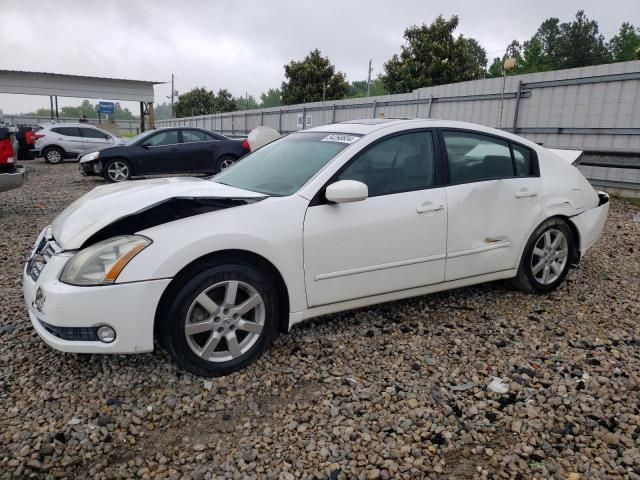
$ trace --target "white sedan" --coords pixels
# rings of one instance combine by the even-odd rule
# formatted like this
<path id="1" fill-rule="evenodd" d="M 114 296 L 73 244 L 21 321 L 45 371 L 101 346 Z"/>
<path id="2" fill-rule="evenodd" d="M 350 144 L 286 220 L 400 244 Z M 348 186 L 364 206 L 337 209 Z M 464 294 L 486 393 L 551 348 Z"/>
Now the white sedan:
<path id="1" fill-rule="evenodd" d="M 544 293 L 554 290 L 601 234 L 608 212 L 608 195 L 596 192 L 576 168 L 546 149 L 521 137 L 477 125 L 450 121 L 370 119 L 323 126 L 285 136 L 253 152 L 241 162 L 210 179 L 186 178 L 155 179 L 100 186 L 73 203 L 42 232 L 24 269 L 24 294 L 33 326 L 46 343 L 62 352 L 133 353 L 153 351 L 155 337 L 182 368 L 199 375 L 224 375 L 249 365 L 269 346 L 279 330 L 286 332 L 295 324 L 320 315 L 500 279 L 510 279 L 525 292 Z"/>

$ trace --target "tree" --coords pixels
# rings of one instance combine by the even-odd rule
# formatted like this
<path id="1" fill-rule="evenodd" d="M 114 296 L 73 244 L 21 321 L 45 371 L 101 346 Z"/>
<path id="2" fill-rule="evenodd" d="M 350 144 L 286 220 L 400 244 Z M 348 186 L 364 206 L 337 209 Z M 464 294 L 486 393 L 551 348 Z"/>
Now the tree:
<path id="1" fill-rule="evenodd" d="M 495 57 L 487 72 L 487 78 L 494 78 L 499 77 L 503 75 L 503 59 L 499 58 L 500 57 Z"/>
<path id="2" fill-rule="evenodd" d="M 348 88 L 347 95 L 348 98 L 357 98 L 366 97 L 367 93 L 367 80 L 359 80 L 350 83 Z M 389 94 L 385 87 L 383 81 L 379 75 L 379 77 L 371 81 L 370 90 L 370 96 L 376 96 L 384 95 Z"/>
<path id="3" fill-rule="evenodd" d="M 599 33 L 598 23 L 587 18 L 583 10 L 579 10 L 573 22 L 562 23 L 560 26 L 560 35 L 558 39 L 557 51 L 559 64 L 553 66 L 556 68 L 573 68 L 607 63 L 611 61 L 611 56 L 606 46 L 603 35 Z"/>
<path id="4" fill-rule="evenodd" d="M 231 93 L 226 89 L 219 89 L 217 95 L 215 95 L 214 109 L 214 113 L 229 112 L 237 110 L 237 105 L 236 101 Z"/>
<path id="5" fill-rule="evenodd" d="M 177 118 L 213 113 L 215 111 L 216 103 L 216 97 L 212 91 L 207 90 L 203 87 L 195 88 L 183 94 L 179 95 L 177 99 L 174 103 L 174 113 Z"/>
<path id="6" fill-rule="evenodd" d="M 260 96 L 261 102 L 260 106 L 263 108 L 274 107 L 281 105 L 281 93 L 280 89 L 276 88 L 270 88 L 266 92 L 262 92 Z"/>
<path id="7" fill-rule="evenodd" d="M 453 33 L 458 26 L 458 16 L 453 16 L 447 20 L 439 15 L 431 25 L 413 26 L 405 30 L 404 37 L 406 44 L 402 46 L 401 55 L 394 55 L 389 61 L 384 64 L 385 74 L 382 78 L 386 89 L 391 93 L 401 93 L 410 91 L 417 88 L 482 78 L 485 74 L 486 60 L 486 51 L 473 39 L 466 39 L 462 36 L 454 37 Z"/>
<path id="8" fill-rule="evenodd" d="M 246 110 L 255 109 L 259 106 L 257 100 L 251 95 L 244 97 L 238 97 L 235 99 L 238 110 Z"/>
<path id="9" fill-rule="evenodd" d="M 165 102 L 161 104 L 156 104 L 154 107 L 154 116 L 156 120 L 163 120 L 172 118 L 172 114 L 171 107 L 170 103 Z"/>
<path id="10" fill-rule="evenodd" d="M 346 95 L 348 88 L 345 76 L 342 72 L 336 72 L 335 67 L 327 57 L 322 57 L 321 52 L 316 48 L 301 61 L 292 61 L 284 66 L 286 80 L 281 85 L 283 105 L 308 102 L 327 100 L 343 99 Z"/>
<path id="11" fill-rule="evenodd" d="M 637 28 L 626 22 L 621 25 L 619 33 L 613 37 L 609 43 L 609 49 L 613 57 L 613 61 L 618 62 L 640 59 L 640 28 Z"/>

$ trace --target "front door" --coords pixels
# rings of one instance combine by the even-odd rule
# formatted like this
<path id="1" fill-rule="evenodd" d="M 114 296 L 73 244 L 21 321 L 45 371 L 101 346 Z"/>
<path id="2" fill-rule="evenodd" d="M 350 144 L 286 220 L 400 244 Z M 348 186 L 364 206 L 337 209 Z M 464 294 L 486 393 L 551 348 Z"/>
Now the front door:
<path id="1" fill-rule="evenodd" d="M 136 165 L 133 170 L 142 174 L 160 174 L 171 173 L 179 171 L 179 141 L 177 128 L 169 130 L 162 130 L 148 137 L 137 149 L 134 159 Z"/>
<path id="2" fill-rule="evenodd" d="M 304 257 L 305 281 L 309 306 L 316 306 L 443 282 L 445 269 L 447 217 L 446 210 L 446 189 L 440 186 L 436 171 L 433 132 L 425 130 L 386 137 L 357 155 L 331 182 L 348 179 L 364 182 L 369 188 L 369 197 L 362 202 L 335 204 L 320 201 L 307 209 L 304 224 Z"/>
<path id="3" fill-rule="evenodd" d="M 526 147 L 496 137 L 464 131 L 442 131 L 442 136 L 451 185 L 447 189 L 448 211 L 447 257 L 445 277 L 447 281 L 517 268 L 521 250 L 541 214 L 541 182 L 538 174 L 535 153 Z"/>

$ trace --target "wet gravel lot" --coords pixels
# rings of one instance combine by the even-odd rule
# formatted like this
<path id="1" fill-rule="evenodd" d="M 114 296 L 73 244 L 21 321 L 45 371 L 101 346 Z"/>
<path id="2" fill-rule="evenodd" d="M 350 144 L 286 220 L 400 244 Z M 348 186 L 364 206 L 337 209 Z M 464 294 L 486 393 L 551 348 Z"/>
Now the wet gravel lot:
<path id="1" fill-rule="evenodd" d="M 640 478 L 640 207 L 613 199 L 605 235 L 559 290 L 548 296 L 529 296 L 495 283 L 328 316 L 294 328 L 252 367 L 225 378 L 206 380 L 179 371 L 162 351 L 138 356 L 99 356 L 64 354 L 48 348 L 32 331 L 21 296 L 21 267 L 39 231 L 70 202 L 103 181 L 80 177 L 75 163 L 57 166 L 31 161 L 27 186 L 0 196 L 0 479 L 16 477 L 59 478 L 268 478 L 272 479 L 407 478 Z M 508 393 L 494 393 L 486 388 L 496 375 L 508 385 Z"/>

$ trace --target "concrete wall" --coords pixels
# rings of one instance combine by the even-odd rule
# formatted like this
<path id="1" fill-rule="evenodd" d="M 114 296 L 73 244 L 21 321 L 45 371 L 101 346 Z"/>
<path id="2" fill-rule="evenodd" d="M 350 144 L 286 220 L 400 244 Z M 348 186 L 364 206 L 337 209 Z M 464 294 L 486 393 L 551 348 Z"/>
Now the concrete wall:
<path id="1" fill-rule="evenodd" d="M 284 133 L 299 130 L 297 118 L 306 119 L 305 125 L 314 126 L 354 119 L 381 116 L 435 118 L 468 121 L 513 131 L 516 112 L 517 116 L 516 133 L 552 148 L 571 148 L 591 151 L 640 153 L 640 61 L 619 63 L 507 77 L 502 101 L 503 78 L 471 81 L 418 89 L 411 93 L 335 101 L 321 102 L 221 114 L 157 121 L 156 127 L 176 125 L 196 126 L 229 134 L 246 134 L 257 125 L 268 125 Z"/>

